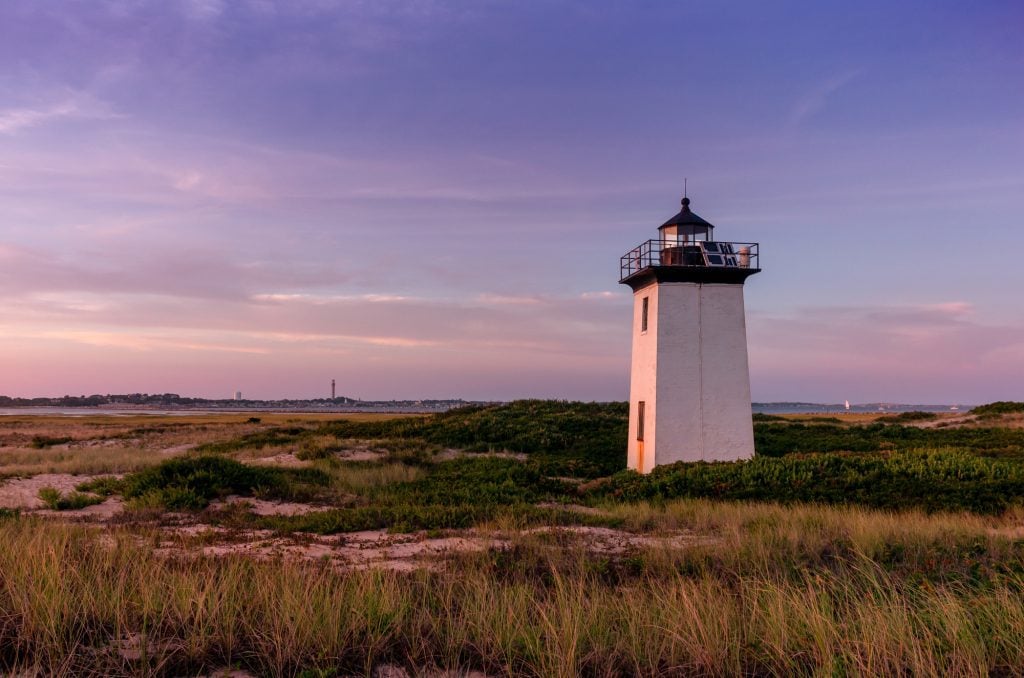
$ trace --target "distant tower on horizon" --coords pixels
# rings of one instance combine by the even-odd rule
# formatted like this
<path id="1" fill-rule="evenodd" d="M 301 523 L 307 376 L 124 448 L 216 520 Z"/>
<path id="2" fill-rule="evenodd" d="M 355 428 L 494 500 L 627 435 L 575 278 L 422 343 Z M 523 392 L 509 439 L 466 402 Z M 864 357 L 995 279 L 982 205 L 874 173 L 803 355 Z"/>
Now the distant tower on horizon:
<path id="1" fill-rule="evenodd" d="M 234 398 L 232 398 L 236 401 L 241 401 L 242 399 L 242 395 L 241 391 L 235 391 L 234 394 Z"/>
<path id="2" fill-rule="evenodd" d="M 336 397 L 336 384 L 335 379 L 331 379 L 331 398 L 333 401 Z"/>
<path id="3" fill-rule="evenodd" d="M 628 454 L 628 467 L 646 474 L 656 466 L 681 461 L 728 461 L 751 458 L 754 453 L 753 432 L 743 293 L 744 280 L 760 271 L 758 243 L 718 242 L 713 237 L 714 226 L 691 211 L 689 198 L 683 197 L 681 211 L 659 227 L 659 237 L 639 245 L 620 259 L 620 283 L 629 285 L 634 294 Z"/>

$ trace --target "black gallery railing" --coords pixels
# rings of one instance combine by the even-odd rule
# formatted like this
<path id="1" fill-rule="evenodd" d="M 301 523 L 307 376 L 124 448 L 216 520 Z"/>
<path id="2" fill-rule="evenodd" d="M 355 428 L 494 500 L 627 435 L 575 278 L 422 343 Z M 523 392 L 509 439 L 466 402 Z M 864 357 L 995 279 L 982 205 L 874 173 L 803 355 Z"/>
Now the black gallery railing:
<path id="1" fill-rule="evenodd" d="M 701 241 L 679 242 L 653 239 L 645 242 L 621 257 L 620 263 L 621 281 L 651 266 L 710 267 L 720 268 L 725 267 L 759 269 L 759 244 L 755 243 Z"/>

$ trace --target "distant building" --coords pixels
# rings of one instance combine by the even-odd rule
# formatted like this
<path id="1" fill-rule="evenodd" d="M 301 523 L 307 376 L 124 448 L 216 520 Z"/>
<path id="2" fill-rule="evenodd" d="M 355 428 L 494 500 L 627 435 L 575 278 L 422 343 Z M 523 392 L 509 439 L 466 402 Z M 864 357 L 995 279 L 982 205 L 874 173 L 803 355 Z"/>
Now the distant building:
<path id="1" fill-rule="evenodd" d="M 236 401 L 241 401 L 242 399 L 242 392 L 240 391 L 235 391 L 234 394 L 234 398 L 232 398 Z"/>
<path id="2" fill-rule="evenodd" d="M 713 237 L 714 226 L 691 211 L 689 198 L 683 197 L 681 211 L 659 227 L 659 238 L 641 244 L 622 257 L 620 283 L 629 285 L 634 293 L 628 467 L 645 474 L 657 465 L 676 462 L 737 460 L 753 457 L 754 446 L 743 294 L 745 278 L 758 272 L 758 243 L 717 242 Z"/>

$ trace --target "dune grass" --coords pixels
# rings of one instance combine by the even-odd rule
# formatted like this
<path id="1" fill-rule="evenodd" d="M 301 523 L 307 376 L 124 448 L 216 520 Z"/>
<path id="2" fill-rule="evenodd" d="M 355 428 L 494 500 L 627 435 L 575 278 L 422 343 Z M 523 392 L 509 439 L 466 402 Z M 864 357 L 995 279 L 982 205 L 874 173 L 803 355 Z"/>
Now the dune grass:
<path id="1" fill-rule="evenodd" d="M 138 533 L 115 531 L 98 540 L 95 530 L 24 519 L 0 519 L 0 623 L 0 671 L 38 670 L 51 675 L 194 675 L 224 666 L 239 666 L 264 676 L 367 674 L 384 662 L 419 670 L 430 667 L 483 670 L 495 675 L 980 675 L 1017 672 L 1024 664 L 1024 579 L 1019 546 L 990 530 L 991 520 L 972 516 L 881 513 L 863 510 L 683 501 L 660 506 L 631 505 L 622 517 L 629 521 L 672 521 L 712 529 L 723 537 L 688 549 L 647 548 L 602 558 L 566 542 L 557 547 L 536 533 L 524 533 L 504 549 L 451 556 L 445 569 L 410 572 L 343 570 L 295 561 L 256 561 L 242 557 L 169 559 L 155 554 Z M 892 556 L 895 551 L 926 557 L 944 553 L 945 567 L 920 568 Z"/>
<path id="2" fill-rule="evenodd" d="M 161 462 L 161 458 L 151 450 L 135 447 L 122 447 L 98 447 L 86 450 L 79 449 L 63 450 L 36 450 L 8 449 L 0 450 L 0 476 L 29 476 L 47 473 L 65 473 L 75 475 L 93 475 L 109 473 L 123 473 L 137 471 Z"/>
<path id="3" fill-rule="evenodd" d="M 322 466 L 332 477 L 331 486 L 340 491 L 355 494 L 365 494 L 373 489 L 399 483 L 409 483 L 422 479 L 426 472 L 422 467 L 393 462 L 378 463 L 342 462 L 334 464 Z"/>

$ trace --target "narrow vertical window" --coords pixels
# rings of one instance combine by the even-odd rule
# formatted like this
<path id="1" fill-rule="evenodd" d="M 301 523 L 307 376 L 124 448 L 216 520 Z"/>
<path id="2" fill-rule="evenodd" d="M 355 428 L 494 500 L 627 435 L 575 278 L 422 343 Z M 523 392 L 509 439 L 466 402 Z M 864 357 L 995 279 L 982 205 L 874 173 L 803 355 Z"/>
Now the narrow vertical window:
<path id="1" fill-rule="evenodd" d="M 637 441 L 644 441 L 645 408 L 645 401 L 639 401 L 637 409 Z"/>
<path id="2" fill-rule="evenodd" d="M 644 297 L 642 300 L 642 302 L 641 332 L 647 332 L 648 328 L 648 319 L 649 301 L 649 297 Z"/>

